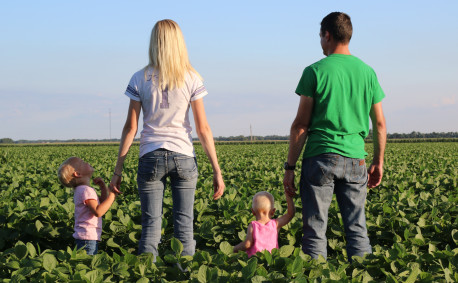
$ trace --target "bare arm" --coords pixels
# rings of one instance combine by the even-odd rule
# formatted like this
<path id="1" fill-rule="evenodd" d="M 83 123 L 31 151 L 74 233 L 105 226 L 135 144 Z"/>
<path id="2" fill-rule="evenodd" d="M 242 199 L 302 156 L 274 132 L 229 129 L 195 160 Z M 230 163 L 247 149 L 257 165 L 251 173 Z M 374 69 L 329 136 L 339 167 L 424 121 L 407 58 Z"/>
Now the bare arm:
<path id="1" fill-rule="evenodd" d="M 251 223 L 250 223 L 247 229 L 247 234 L 245 240 L 238 244 L 239 245 L 234 246 L 233 252 L 236 253 L 239 251 L 245 251 L 250 248 L 253 244 L 253 240 L 252 235 L 253 229 Z"/>
<path id="2" fill-rule="evenodd" d="M 213 183 L 214 193 L 213 198 L 214 200 L 218 199 L 222 196 L 224 192 L 225 186 L 220 168 L 218 162 L 212 132 L 207 120 L 204 107 L 203 99 L 198 99 L 191 102 L 191 105 L 195 122 L 196 132 L 204 150 L 210 162 L 213 169 Z"/>
<path id="3" fill-rule="evenodd" d="M 295 208 L 294 203 L 292 198 L 289 194 L 285 194 L 287 202 L 287 213 L 283 215 L 277 219 L 277 231 L 280 231 L 281 227 L 282 227 L 289 223 L 294 216 L 295 214 Z"/>
<path id="4" fill-rule="evenodd" d="M 104 201 L 100 202 L 100 204 L 97 203 L 97 200 L 93 199 L 90 199 L 86 201 L 87 206 L 88 206 L 91 211 L 96 217 L 100 217 L 104 215 L 108 210 L 111 206 L 115 199 L 115 193 L 112 192 L 108 194 L 108 195 Z"/>
<path id="5" fill-rule="evenodd" d="M 131 99 L 130 102 L 127 117 L 122 133 L 118 155 L 117 162 L 114 170 L 114 174 L 111 180 L 110 184 L 110 188 L 116 192 L 120 192 L 121 176 L 123 168 L 123 164 L 137 132 L 138 126 L 138 122 L 141 109 L 141 102 L 137 101 Z"/>
<path id="6" fill-rule="evenodd" d="M 373 105 L 370 112 L 370 116 L 372 123 L 373 132 L 374 154 L 372 163 L 368 170 L 368 174 L 369 178 L 368 185 L 369 188 L 374 188 L 380 184 L 383 176 L 384 155 L 386 143 L 386 124 L 381 102 Z"/>
<path id="7" fill-rule="evenodd" d="M 301 96 L 299 106 L 296 117 L 291 127 L 290 136 L 290 140 L 288 156 L 287 161 L 289 165 L 295 165 L 297 161 L 305 143 L 313 109 L 313 98 L 305 96 Z M 286 194 L 294 197 L 296 189 L 294 182 L 294 170 L 286 170 L 283 182 Z"/>
<path id="8" fill-rule="evenodd" d="M 96 185 L 98 185 L 101 191 L 100 201 L 103 202 L 108 196 L 110 192 L 102 178 L 98 177 L 96 178 L 94 178 L 93 181 Z"/>

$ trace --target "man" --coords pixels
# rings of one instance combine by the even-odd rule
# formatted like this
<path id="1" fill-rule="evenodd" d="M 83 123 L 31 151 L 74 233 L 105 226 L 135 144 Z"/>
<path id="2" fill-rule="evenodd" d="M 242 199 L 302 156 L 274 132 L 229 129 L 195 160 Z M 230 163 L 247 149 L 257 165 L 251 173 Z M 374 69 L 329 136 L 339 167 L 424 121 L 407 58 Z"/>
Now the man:
<path id="1" fill-rule="evenodd" d="M 386 127 L 381 102 L 385 96 L 371 67 L 352 55 L 349 50 L 349 44 L 352 34 L 351 18 L 346 13 L 334 12 L 322 19 L 320 32 L 321 44 L 325 58 L 305 68 L 295 93 L 301 96 L 296 118 L 291 127 L 288 158 L 285 167 L 284 185 L 286 194 L 295 195 L 294 174 L 295 165 L 306 141 L 303 157 L 300 184 L 300 193 L 302 202 L 303 226 L 302 250 L 314 258 L 320 255 L 327 258 L 327 245 L 326 232 L 329 207 L 335 192 L 344 225 L 347 244 L 347 254 L 350 261 L 353 256 L 360 256 L 373 252 L 367 235 L 365 215 L 366 186 L 373 188 L 380 184 L 383 173 L 383 162 L 386 139 Z M 364 138 L 369 134 L 369 116 L 373 127 L 374 155 L 372 163 L 366 172 L 365 158 L 367 154 L 364 149 Z"/>

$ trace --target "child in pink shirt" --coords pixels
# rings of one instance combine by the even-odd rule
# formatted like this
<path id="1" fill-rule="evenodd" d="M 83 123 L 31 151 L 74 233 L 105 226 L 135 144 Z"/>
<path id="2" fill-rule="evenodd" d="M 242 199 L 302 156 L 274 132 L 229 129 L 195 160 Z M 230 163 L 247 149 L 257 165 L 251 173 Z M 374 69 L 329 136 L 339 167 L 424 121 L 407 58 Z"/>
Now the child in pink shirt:
<path id="1" fill-rule="evenodd" d="M 100 201 L 94 188 L 90 187 L 90 181 L 94 170 L 90 165 L 79 158 L 75 157 L 70 157 L 62 163 L 58 170 L 58 178 L 65 187 L 74 187 L 75 218 L 74 235 L 77 249 L 84 248 L 88 254 L 93 255 L 97 253 L 98 249 L 98 243 L 101 239 L 102 227 L 102 216 L 108 211 L 118 193 L 109 190 L 104 182 L 101 178 L 96 178 L 92 181 L 101 188 L 101 192 Z"/>
<path id="2" fill-rule="evenodd" d="M 256 220 L 251 222 L 248 227 L 246 237 L 244 241 L 234 247 L 234 251 L 235 253 L 241 250 L 246 251 L 249 257 L 255 254 L 259 251 L 268 250 L 269 252 L 274 248 L 278 248 L 278 232 L 284 225 L 288 224 L 295 214 L 295 209 L 292 197 L 286 194 L 287 206 L 287 213 L 284 215 L 276 219 L 272 219 L 275 213 L 274 202 L 274 198 L 270 193 L 263 191 L 255 194 L 252 201 L 252 212 L 255 216 Z"/>

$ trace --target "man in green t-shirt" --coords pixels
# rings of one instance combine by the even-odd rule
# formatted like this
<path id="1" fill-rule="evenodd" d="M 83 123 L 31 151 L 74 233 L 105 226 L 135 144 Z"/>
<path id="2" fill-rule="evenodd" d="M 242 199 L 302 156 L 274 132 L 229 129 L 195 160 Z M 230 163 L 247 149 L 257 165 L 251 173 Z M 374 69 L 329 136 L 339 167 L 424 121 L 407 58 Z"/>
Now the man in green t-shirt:
<path id="1" fill-rule="evenodd" d="M 316 259 L 320 255 L 327 257 L 327 245 L 326 232 L 329 206 L 335 193 L 344 225 L 347 245 L 347 254 L 350 261 L 353 256 L 360 256 L 373 252 L 367 235 L 365 213 L 366 187 L 373 188 L 380 184 L 383 173 L 383 163 L 386 140 L 386 127 L 381 102 L 385 95 L 379 84 L 374 70 L 356 57 L 350 54 L 349 44 L 352 34 L 351 18 L 345 13 L 335 12 L 329 14 L 322 20 L 320 32 L 321 44 L 325 58 L 305 68 L 296 90 L 300 98 L 297 115 L 291 127 L 288 158 L 286 163 L 284 181 L 285 193 L 291 196 L 295 194 L 294 173 L 295 165 L 305 144 L 300 182 L 300 193 L 302 202 L 303 226 L 302 250 Z M 369 116 L 372 122 L 374 147 L 374 155 L 370 169 L 366 171 L 364 141 L 369 132 Z"/>

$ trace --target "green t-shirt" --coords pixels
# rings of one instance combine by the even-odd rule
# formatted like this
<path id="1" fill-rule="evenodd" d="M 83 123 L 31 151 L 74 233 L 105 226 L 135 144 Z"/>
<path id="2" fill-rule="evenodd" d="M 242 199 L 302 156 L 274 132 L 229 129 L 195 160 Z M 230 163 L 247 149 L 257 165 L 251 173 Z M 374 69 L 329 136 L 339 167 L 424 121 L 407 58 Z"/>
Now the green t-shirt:
<path id="1" fill-rule="evenodd" d="M 304 152 L 303 158 L 311 157 L 324 153 L 336 153 L 346 157 L 363 159 L 367 154 L 364 149 L 364 138 L 369 134 L 369 113 L 372 105 L 381 101 L 385 95 L 379 84 L 375 73 L 372 68 L 355 56 L 340 54 L 331 54 L 325 58 L 305 68 L 296 90 L 297 94 L 314 98 L 314 103 L 306 146 Z"/>

